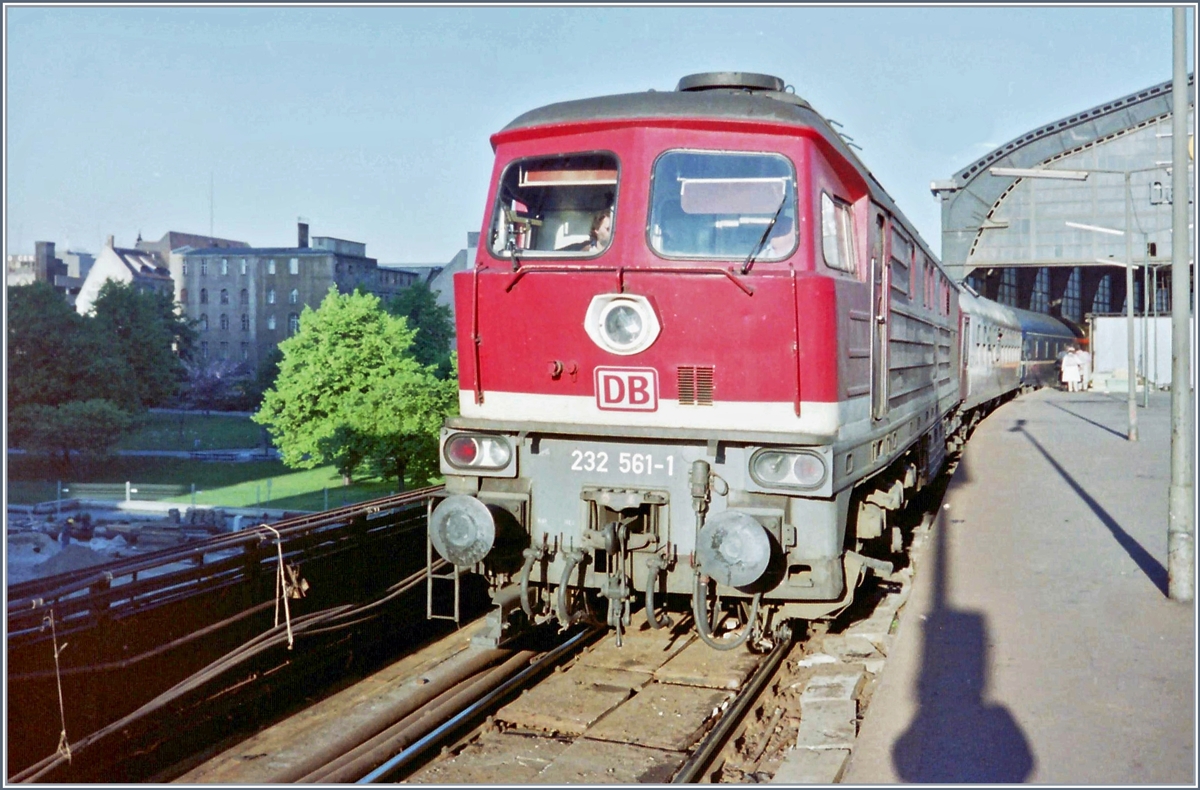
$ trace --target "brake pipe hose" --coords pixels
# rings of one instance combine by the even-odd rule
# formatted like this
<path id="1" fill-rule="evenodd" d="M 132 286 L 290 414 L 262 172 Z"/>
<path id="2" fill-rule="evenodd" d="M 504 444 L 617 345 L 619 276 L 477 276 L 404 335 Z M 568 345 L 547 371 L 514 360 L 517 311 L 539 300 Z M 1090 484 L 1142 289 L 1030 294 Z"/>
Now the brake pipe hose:
<path id="1" fill-rule="evenodd" d="M 744 644 L 750 636 L 755 624 L 761 599 L 761 593 L 757 593 L 753 596 L 751 610 L 745 626 L 741 634 L 733 640 L 717 641 L 710 630 L 706 610 L 707 586 L 708 578 L 702 574 L 696 573 L 696 583 L 693 595 L 693 614 L 697 631 L 701 639 L 712 648 L 719 650 L 731 650 Z"/>

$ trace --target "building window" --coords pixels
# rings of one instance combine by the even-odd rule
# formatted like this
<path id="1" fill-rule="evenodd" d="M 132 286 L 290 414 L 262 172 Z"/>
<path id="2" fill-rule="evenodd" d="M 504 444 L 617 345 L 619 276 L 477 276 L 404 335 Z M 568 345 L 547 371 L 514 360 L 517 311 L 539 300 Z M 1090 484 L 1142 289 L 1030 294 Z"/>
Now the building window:
<path id="1" fill-rule="evenodd" d="M 202 359 L 207 359 L 209 352 L 209 345 L 207 341 L 202 341 L 200 344 L 200 354 Z"/>
<path id="2" fill-rule="evenodd" d="M 295 313 L 290 313 L 288 317 L 288 335 L 290 336 L 295 334 L 299 328 L 299 315 Z"/>
<path id="3" fill-rule="evenodd" d="M 220 294 L 220 304 L 229 304 L 229 297 L 227 289 L 221 289 Z"/>
<path id="4" fill-rule="evenodd" d="M 269 259 L 267 267 L 267 273 L 273 275 L 276 273 L 276 267 L 274 259 Z"/>
<path id="5" fill-rule="evenodd" d="M 208 270 L 208 263 L 207 259 L 202 259 L 200 266 L 200 276 L 207 276 Z"/>
<path id="6" fill-rule="evenodd" d="M 183 276 L 187 276 L 188 272 L 188 264 L 185 260 L 182 264 L 182 270 L 181 272 Z"/>
<path id="7" fill-rule="evenodd" d="M 1009 306 L 1016 307 L 1018 303 L 1018 271 L 1014 268 L 1002 269 L 1001 279 L 998 288 L 996 301 Z"/>
<path id="8" fill-rule="evenodd" d="M 276 330 L 276 321 L 274 315 L 269 315 L 267 321 L 267 326 L 268 330 Z"/>
<path id="9" fill-rule="evenodd" d="M 203 288 L 200 291 L 200 304 L 208 304 L 208 294 L 207 289 Z"/>
<path id="10" fill-rule="evenodd" d="M 1111 288 L 1112 274 L 1106 274 L 1099 281 L 1093 302 L 1092 311 L 1098 313 L 1107 313 L 1111 311 Z M 1160 286 L 1158 293 L 1158 301 L 1159 311 L 1163 312 L 1164 301 L 1162 298 L 1165 292 Z"/>
<path id="11" fill-rule="evenodd" d="M 266 302 L 268 304 L 275 304 L 276 300 L 275 291 L 274 289 L 268 289 L 267 293 Z"/>
<path id="12" fill-rule="evenodd" d="M 229 272 L 228 258 L 223 258 L 221 261 L 221 276 L 227 276 Z"/>
<path id="13" fill-rule="evenodd" d="M 220 316 L 220 329 L 223 331 L 228 331 L 229 327 L 229 322 L 228 315 L 223 312 Z"/>
<path id="14" fill-rule="evenodd" d="M 1063 316 L 1078 322 L 1082 320 L 1081 278 L 1081 270 L 1075 266 L 1071 271 L 1063 297 L 1061 311 Z M 1135 299 L 1138 297 L 1135 289 Z M 1135 304 L 1141 303 L 1139 299 Z M 1141 285 L 1135 281 L 1135 285 Z"/>
<path id="15" fill-rule="evenodd" d="M 250 328 L 249 319 L 248 314 L 241 314 L 241 330 L 244 332 L 248 332 Z"/>
<path id="16" fill-rule="evenodd" d="M 289 295 L 289 303 L 293 304 L 297 304 L 299 300 L 299 294 L 298 289 L 292 289 Z"/>
<path id="17" fill-rule="evenodd" d="M 220 341 L 220 359 L 228 359 L 228 348 L 229 344 L 225 341 Z"/>
<path id="18" fill-rule="evenodd" d="M 180 295 L 179 299 L 181 303 L 186 304 L 188 300 L 188 289 L 184 288 L 180 290 Z"/>
<path id="19" fill-rule="evenodd" d="M 240 275 L 246 275 L 248 270 L 247 258 L 240 258 Z"/>
<path id="20" fill-rule="evenodd" d="M 1047 313 L 1049 310 L 1049 268 L 1039 268 L 1036 274 L 1033 288 L 1030 297 L 1029 309 L 1034 312 Z"/>
<path id="21" fill-rule="evenodd" d="M 296 276 L 299 272 L 299 261 L 297 257 L 292 257 L 289 261 L 289 273 Z"/>
<path id="22" fill-rule="evenodd" d="M 208 330 L 208 318 L 207 314 L 202 313 L 199 317 L 199 327 L 201 332 L 204 332 Z"/>
<path id="23" fill-rule="evenodd" d="M 249 343 L 243 341 L 240 346 L 240 357 L 242 361 L 248 360 L 249 356 Z"/>
<path id="24" fill-rule="evenodd" d="M 249 305 L 249 298 L 248 289 L 241 289 L 240 294 L 240 305 Z"/>

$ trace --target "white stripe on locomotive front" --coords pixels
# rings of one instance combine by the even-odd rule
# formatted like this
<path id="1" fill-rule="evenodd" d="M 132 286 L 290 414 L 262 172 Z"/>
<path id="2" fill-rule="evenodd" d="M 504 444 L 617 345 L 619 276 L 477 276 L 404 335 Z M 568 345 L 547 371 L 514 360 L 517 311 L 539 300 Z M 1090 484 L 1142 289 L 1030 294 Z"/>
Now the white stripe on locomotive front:
<path id="1" fill-rule="evenodd" d="M 593 396 L 548 395 L 488 390 L 483 404 L 476 404 L 473 390 L 459 390 L 460 413 L 463 417 L 531 423 L 580 423 L 593 425 L 701 429 L 710 430 L 717 426 L 730 431 L 792 432 L 843 439 L 865 436 L 871 432 L 870 399 L 864 396 L 834 403 L 802 401 L 798 417 L 793 402 L 718 402 L 705 406 L 684 406 L 668 400 L 660 400 L 656 411 L 620 411 L 599 409 Z"/>

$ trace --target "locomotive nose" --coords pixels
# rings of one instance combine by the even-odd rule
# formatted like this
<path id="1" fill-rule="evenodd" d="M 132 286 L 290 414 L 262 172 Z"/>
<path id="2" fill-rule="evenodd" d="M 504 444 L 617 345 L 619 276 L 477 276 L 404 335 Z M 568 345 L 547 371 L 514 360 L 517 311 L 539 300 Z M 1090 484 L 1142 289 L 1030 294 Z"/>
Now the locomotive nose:
<path id="1" fill-rule="evenodd" d="M 769 533 L 755 518 L 741 511 L 727 510 L 712 516 L 697 535 L 696 552 L 701 571 L 719 583 L 734 587 L 741 587 L 752 584 L 763 575 L 771 559 L 771 542 Z"/>
<path id="2" fill-rule="evenodd" d="M 462 495 L 453 495 L 440 502 L 431 515 L 429 527 L 431 541 L 440 555 L 455 565 L 462 567 L 474 565 L 485 558 L 495 543 L 495 522 L 492 514 L 485 505 L 473 497 Z"/>

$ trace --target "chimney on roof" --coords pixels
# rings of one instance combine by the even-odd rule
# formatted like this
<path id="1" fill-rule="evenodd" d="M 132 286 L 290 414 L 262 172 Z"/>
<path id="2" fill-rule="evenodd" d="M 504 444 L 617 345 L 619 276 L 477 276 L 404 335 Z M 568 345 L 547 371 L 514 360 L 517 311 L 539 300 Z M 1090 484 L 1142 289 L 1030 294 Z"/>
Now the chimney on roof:
<path id="1" fill-rule="evenodd" d="M 309 229 L 308 224 L 303 218 L 298 218 L 298 248 L 307 248 L 309 245 L 309 238 L 308 233 Z"/>
<path id="2" fill-rule="evenodd" d="M 114 235 L 108 235 L 107 237 L 106 246 L 109 248 L 115 248 L 115 242 Z"/>

